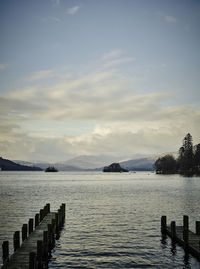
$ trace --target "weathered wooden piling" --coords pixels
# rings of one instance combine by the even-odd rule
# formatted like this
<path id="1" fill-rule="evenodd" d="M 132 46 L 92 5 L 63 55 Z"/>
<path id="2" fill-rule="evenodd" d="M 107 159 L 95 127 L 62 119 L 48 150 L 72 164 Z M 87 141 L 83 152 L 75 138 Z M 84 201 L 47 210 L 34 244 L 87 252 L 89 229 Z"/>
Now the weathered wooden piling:
<path id="1" fill-rule="evenodd" d="M 35 216 L 35 229 L 39 224 L 39 215 L 38 212 Z"/>
<path id="2" fill-rule="evenodd" d="M 23 224 L 22 229 L 22 240 L 23 242 L 26 238 L 27 240 L 27 224 Z"/>
<path id="3" fill-rule="evenodd" d="M 171 224 L 171 232 L 172 236 L 171 236 L 173 241 L 175 241 L 176 237 L 176 225 L 175 221 L 172 221 Z"/>
<path id="4" fill-rule="evenodd" d="M 13 236 L 13 243 L 14 251 L 16 251 L 20 246 L 20 231 L 16 231 Z"/>
<path id="5" fill-rule="evenodd" d="M 29 269 L 35 269 L 36 259 L 36 252 L 33 252 L 33 251 L 29 253 Z"/>
<path id="6" fill-rule="evenodd" d="M 2 248 L 2 252 L 3 264 L 5 264 L 8 260 L 9 262 L 9 241 L 3 241 Z"/>
<path id="7" fill-rule="evenodd" d="M 44 209 L 41 209 L 40 212 L 40 222 L 43 220 L 44 216 Z"/>
<path id="8" fill-rule="evenodd" d="M 3 255 L 3 265 L 2 269 L 40 269 L 47 268 L 48 261 L 51 256 L 51 251 L 55 246 L 55 238 L 59 239 L 58 237 L 60 230 L 63 226 L 65 218 L 64 219 L 65 213 L 65 207 L 64 203 L 59 209 L 60 213 L 61 224 L 60 227 L 58 219 L 59 213 L 57 212 L 50 212 L 50 204 L 46 204 L 43 209 L 40 210 L 40 214 L 35 214 L 35 230 L 33 230 L 33 219 L 29 219 L 28 224 L 23 224 L 22 229 L 22 243 L 20 247 L 20 232 L 16 231 L 13 236 L 14 253 L 9 257 L 9 241 L 4 241 L 2 245 Z"/>
<path id="9" fill-rule="evenodd" d="M 166 225 L 167 221 L 167 220 L 166 216 L 162 216 L 161 219 L 161 227 L 162 235 L 166 234 L 172 238 L 173 243 L 177 242 L 178 243 L 183 247 L 186 253 L 190 253 L 194 256 L 199 260 L 200 260 L 200 221 L 196 221 L 196 231 L 195 233 L 189 230 L 189 218 L 186 214 L 183 217 L 183 226 L 176 226 L 176 225 L 175 221 L 172 221 L 170 225 Z"/>
<path id="10" fill-rule="evenodd" d="M 42 263 L 43 249 L 43 241 L 42 240 L 38 240 L 37 243 L 37 255 L 38 269 L 41 269 L 42 267 Z"/>
<path id="11" fill-rule="evenodd" d="M 166 233 L 167 222 L 166 217 L 167 216 L 162 216 L 161 219 L 161 231 L 162 233 Z"/>
<path id="12" fill-rule="evenodd" d="M 33 219 L 31 219 L 33 218 L 29 219 L 28 226 L 29 227 L 28 232 L 30 235 L 33 231 Z"/>
<path id="13" fill-rule="evenodd" d="M 196 221 L 195 225 L 196 223 L 195 227 L 196 225 L 196 234 L 199 235 L 200 235 L 200 221 Z"/>

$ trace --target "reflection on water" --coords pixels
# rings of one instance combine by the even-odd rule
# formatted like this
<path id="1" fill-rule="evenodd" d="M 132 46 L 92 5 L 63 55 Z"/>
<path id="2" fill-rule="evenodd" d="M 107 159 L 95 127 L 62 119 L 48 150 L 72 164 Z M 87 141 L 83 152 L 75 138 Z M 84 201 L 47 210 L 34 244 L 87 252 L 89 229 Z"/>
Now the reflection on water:
<path id="1" fill-rule="evenodd" d="M 20 229 L 23 223 L 27 223 L 28 219 L 34 216 L 46 203 L 50 203 L 53 210 L 57 209 L 61 203 L 66 203 L 66 217 L 65 226 L 54 250 L 49 267 L 54 268 L 200 268 L 198 261 L 190 255 L 186 256 L 182 248 L 171 243 L 171 239 L 161 236 L 160 227 L 160 219 L 161 215 L 167 215 L 168 221 L 176 220 L 177 224 L 182 224 L 182 214 L 190 215 L 190 226 L 193 231 L 195 222 L 199 218 L 200 206 L 199 200 L 200 178 L 185 178 L 175 175 L 167 176 L 155 175 L 151 173 L 122 173 L 118 174 L 90 173 L 73 173 L 61 172 L 54 174 L 39 172 L 0 172 L 0 193 L 1 197 L 0 218 L 0 241 L 9 239 L 12 252 L 12 240 L 13 232 Z"/>

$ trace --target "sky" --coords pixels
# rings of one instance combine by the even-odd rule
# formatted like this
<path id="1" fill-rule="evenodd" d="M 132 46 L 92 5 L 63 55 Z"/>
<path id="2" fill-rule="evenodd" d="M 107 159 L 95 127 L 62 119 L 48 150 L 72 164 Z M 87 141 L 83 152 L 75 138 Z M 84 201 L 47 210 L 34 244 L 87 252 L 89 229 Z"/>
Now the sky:
<path id="1" fill-rule="evenodd" d="M 176 151 L 181 147 L 184 136 L 190 131 L 194 144 L 200 142 L 200 52 L 200 0 L 194 0 L 91 0 L 0 0 L 0 156 L 14 160 L 47 161 L 63 161 L 79 155 L 109 155 L 121 158 L 130 158 L 134 156 L 151 155 Z"/>

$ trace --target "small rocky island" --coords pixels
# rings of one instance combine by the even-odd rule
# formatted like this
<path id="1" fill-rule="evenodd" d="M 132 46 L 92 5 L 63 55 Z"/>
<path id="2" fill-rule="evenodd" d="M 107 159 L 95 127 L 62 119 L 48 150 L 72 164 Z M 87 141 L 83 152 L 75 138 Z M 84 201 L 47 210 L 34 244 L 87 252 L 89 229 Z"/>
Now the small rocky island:
<path id="1" fill-rule="evenodd" d="M 121 167 L 119 163 L 112 163 L 111 165 L 107 166 L 106 165 L 103 169 L 103 172 L 129 172 L 128 170 Z"/>
<path id="2" fill-rule="evenodd" d="M 47 168 L 46 167 L 45 172 L 58 172 L 58 170 L 53 166 L 51 166 Z"/>

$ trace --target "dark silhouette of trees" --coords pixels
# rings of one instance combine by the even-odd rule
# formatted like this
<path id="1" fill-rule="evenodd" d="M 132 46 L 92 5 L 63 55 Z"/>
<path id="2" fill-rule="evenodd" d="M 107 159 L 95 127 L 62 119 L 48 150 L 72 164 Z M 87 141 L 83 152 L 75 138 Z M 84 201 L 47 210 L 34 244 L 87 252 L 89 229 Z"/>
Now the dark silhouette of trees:
<path id="1" fill-rule="evenodd" d="M 192 137 L 189 132 L 183 140 L 183 145 L 179 150 L 178 162 L 178 166 L 180 174 L 186 175 L 190 175 L 194 174 L 194 170 L 195 166 L 194 158 L 193 147 Z"/>
<path id="2" fill-rule="evenodd" d="M 197 144 L 195 147 L 194 157 L 195 171 L 196 174 L 200 175 L 200 144 Z"/>
<path id="3" fill-rule="evenodd" d="M 177 169 L 177 163 L 175 159 L 172 155 L 167 155 L 165 156 L 160 158 L 156 160 L 155 164 L 156 172 L 156 173 L 161 174 L 171 174 L 176 173 Z"/>
<path id="4" fill-rule="evenodd" d="M 171 155 L 167 155 L 161 158 L 157 159 L 154 165 L 156 170 L 156 173 L 165 174 L 179 173 L 185 176 L 187 176 L 200 175 L 200 143 L 193 147 L 192 137 L 190 133 L 188 133 L 184 138 L 182 147 L 180 147 L 179 152 L 179 154 L 177 160 Z"/>

